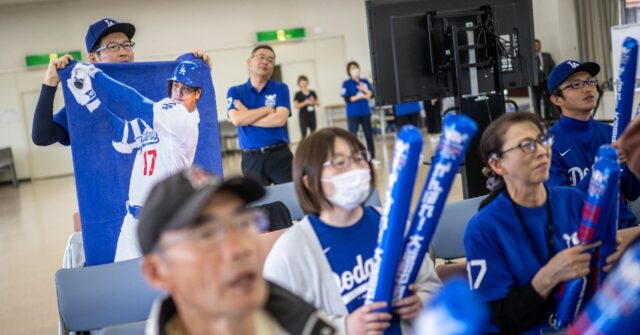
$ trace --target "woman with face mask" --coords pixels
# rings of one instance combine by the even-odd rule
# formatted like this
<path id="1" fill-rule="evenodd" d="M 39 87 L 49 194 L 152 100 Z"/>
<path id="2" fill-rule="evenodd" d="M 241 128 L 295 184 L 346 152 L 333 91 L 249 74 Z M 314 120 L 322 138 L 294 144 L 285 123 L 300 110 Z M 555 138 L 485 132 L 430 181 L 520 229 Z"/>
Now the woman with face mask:
<path id="1" fill-rule="evenodd" d="M 490 307 L 491 321 L 481 333 L 520 334 L 540 334 L 542 329 L 549 328 L 556 302 L 554 294 L 561 283 L 588 275 L 591 256 L 588 251 L 600 244 L 578 245 L 577 230 L 579 226 L 584 199 L 582 192 L 570 187 L 549 187 L 544 185 L 549 177 L 553 136 L 547 132 L 542 119 L 537 114 L 526 112 L 505 113 L 485 130 L 480 145 L 481 154 L 487 165 L 485 171 L 488 176 L 487 186 L 492 192 L 481 204 L 479 212 L 471 219 L 465 231 L 464 244 L 468 267 L 470 285 L 481 299 Z M 613 262 L 618 256 L 609 257 L 608 262 Z"/>
<path id="2" fill-rule="evenodd" d="M 361 143 L 350 132 L 337 128 L 325 128 L 312 134 L 300 142 L 294 157 L 293 172 L 296 193 L 302 207 L 308 215 L 280 237 L 267 257 L 264 270 L 265 277 L 293 292 L 327 313 L 337 327 L 345 334 L 375 334 L 390 326 L 391 313 L 373 312 L 386 304 L 377 302 L 369 305 L 364 304 L 378 232 L 380 209 L 363 205 L 372 192 L 375 179 L 370 156 Z M 421 309 L 423 304 L 441 284 L 434 271 L 434 267 L 429 257 L 425 257 L 425 262 L 415 284 L 411 286 L 413 294 L 395 303 L 392 311 L 403 320 L 412 320 Z M 408 329 L 408 322 L 402 322 L 403 332 Z"/>
<path id="3" fill-rule="evenodd" d="M 352 61 L 347 64 L 347 73 L 349 78 L 343 82 L 341 94 L 345 101 L 346 105 L 347 123 L 349 131 L 356 136 L 360 126 L 366 138 L 367 148 L 375 166 L 380 163 L 375 158 L 375 150 L 372 131 L 371 120 L 371 109 L 369 105 L 369 101 L 373 96 L 371 83 L 366 79 L 361 77 L 360 68 L 357 62 Z"/>

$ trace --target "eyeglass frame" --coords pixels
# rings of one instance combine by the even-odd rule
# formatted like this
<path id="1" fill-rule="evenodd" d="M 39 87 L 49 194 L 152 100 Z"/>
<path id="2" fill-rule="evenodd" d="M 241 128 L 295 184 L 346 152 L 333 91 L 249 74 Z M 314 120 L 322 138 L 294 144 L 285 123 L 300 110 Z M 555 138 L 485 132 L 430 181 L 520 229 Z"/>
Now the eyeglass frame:
<path id="1" fill-rule="evenodd" d="M 212 217 L 198 217 L 193 220 L 192 224 L 183 229 L 181 235 L 173 240 L 169 243 L 159 243 L 155 246 L 154 251 L 161 253 L 174 246 L 188 241 L 192 241 L 200 246 L 206 246 L 210 249 L 213 249 L 216 243 L 224 239 L 229 231 L 241 231 L 249 229 L 254 229 L 258 232 L 264 232 L 268 227 L 269 222 L 267 212 L 258 208 L 251 208 L 243 210 L 232 217 L 223 219 Z M 248 224 L 241 219 L 249 216 L 254 216 L 255 220 Z M 237 222 L 232 224 L 228 222 L 235 219 Z"/>
<path id="2" fill-rule="evenodd" d="M 342 155 L 337 156 L 345 158 L 345 165 L 341 167 L 335 165 L 334 160 L 336 157 L 330 159 L 326 161 L 322 164 L 322 167 L 328 167 L 330 166 L 338 170 L 343 170 L 349 167 L 353 163 L 359 163 L 363 162 L 370 163 L 372 159 L 371 154 L 366 150 L 360 150 L 355 152 L 348 156 Z M 365 155 L 361 158 L 353 158 L 357 154 Z"/>
<path id="3" fill-rule="evenodd" d="M 593 87 L 593 86 L 597 86 L 598 84 L 597 78 L 591 77 L 591 78 L 584 80 L 576 80 L 572 81 L 565 86 L 564 88 L 561 88 L 558 90 L 563 91 L 570 88 L 573 89 L 580 89 L 584 87 L 585 87 L 585 85 Z M 589 84 L 589 82 L 591 82 L 594 84 Z"/>
<path id="4" fill-rule="evenodd" d="M 93 53 L 97 53 L 101 51 L 108 50 L 112 52 L 117 52 L 121 50 L 119 49 L 129 50 L 133 50 L 135 47 L 135 42 L 131 41 L 126 41 L 122 43 L 112 42 L 111 42 L 98 48 Z M 117 46 L 117 49 L 113 50 L 108 46 Z M 125 45 L 127 44 L 131 45 L 128 47 Z"/>
<path id="5" fill-rule="evenodd" d="M 526 138 L 521 141 L 516 145 L 510 148 L 504 150 L 500 152 L 494 152 L 490 158 L 495 160 L 499 160 L 502 155 L 506 153 L 515 149 L 519 148 L 525 153 L 532 153 L 536 152 L 538 144 L 546 148 L 552 147 L 554 139 L 554 135 L 549 132 L 539 135 L 536 139 L 530 138 Z"/>
<path id="6" fill-rule="evenodd" d="M 253 58 L 257 57 L 259 61 L 266 61 L 268 64 L 273 65 L 275 64 L 275 58 L 273 57 L 269 57 L 265 55 L 256 53 L 251 57 Z"/>

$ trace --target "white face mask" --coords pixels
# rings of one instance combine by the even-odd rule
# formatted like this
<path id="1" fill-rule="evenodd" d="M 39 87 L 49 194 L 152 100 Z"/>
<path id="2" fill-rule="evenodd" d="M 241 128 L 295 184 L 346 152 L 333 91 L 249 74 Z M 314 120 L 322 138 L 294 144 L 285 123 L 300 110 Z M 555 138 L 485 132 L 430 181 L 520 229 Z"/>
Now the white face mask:
<path id="1" fill-rule="evenodd" d="M 347 210 L 352 210 L 364 203 L 371 192 L 370 184 L 371 180 L 371 173 L 369 169 L 355 169 L 333 176 L 330 178 L 324 178 L 321 180 L 331 182 L 334 186 L 334 194 L 327 199 L 334 205 Z"/>
<path id="2" fill-rule="evenodd" d="M 358 68 L 354 68 L 349 71 L 351 77 L 354 78 L 358 77 L 360 74 L 360 70 Z"/>

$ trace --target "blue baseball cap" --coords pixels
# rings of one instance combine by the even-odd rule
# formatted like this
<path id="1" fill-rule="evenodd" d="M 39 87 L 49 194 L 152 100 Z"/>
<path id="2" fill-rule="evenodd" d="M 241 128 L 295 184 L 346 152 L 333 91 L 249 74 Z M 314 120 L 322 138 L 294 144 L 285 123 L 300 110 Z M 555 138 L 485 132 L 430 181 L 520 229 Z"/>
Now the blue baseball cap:
<path id="1" fill-rule="evenodd" d="M 134 36 L 135 32 L 135 26 L 129 23 L 121 23 L 115 20 L 108 18 L 104 18 L 90 25 L 86 35 L 85 42 L 86 42 L 87 52 L 91 53 L 103 37 L 111 33 L 118 32 L 122 32 L 130 39 Z"/>
<path id="2" fill-rule="evenodd" d="M 196 88 L 203 88 L 205 79 L 204 76 L 209 71 L 200 71 L 201 65 L 200 66 L 201 61 L 196 60 L 192 61 L 183 61 L 178 64 L 174 70 L 173 76 L 167 79 L 169 81 L 176 81 L 188 86 Z"/>
<path id="3" fill-rule="evenodd" d="M 549 75 L 547 78 L 547 85 L 549 93 L 553 94 L 554 90 L 568 78 L 568 77 L 577 72 L 583 71 L 587 72 L 593 76 L 595 76 L 600 72 L 600 67 L 597 63 L 593 62 L 581 62 L 573 60 L 567 60 L 557 65 Z"/>

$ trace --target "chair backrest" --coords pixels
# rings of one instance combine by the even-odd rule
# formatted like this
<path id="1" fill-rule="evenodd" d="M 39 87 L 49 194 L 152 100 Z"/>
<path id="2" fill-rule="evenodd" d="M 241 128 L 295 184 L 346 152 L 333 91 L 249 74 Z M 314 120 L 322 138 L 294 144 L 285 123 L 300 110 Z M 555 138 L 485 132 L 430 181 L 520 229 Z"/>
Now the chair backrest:
<path id="1" fill-rule="evenodd" d="M 634 201 L 631 201 L 629 204 L 629 208 L 636 217 L 636 222 L 640 222 L 640 198 L 639 198 Z"/>
<path id="2" fill-rule="evenodd" d="M 291 215 L 292 220 L 299 220 L 303 218 L 305 214 L 298 201 L 293 182 L 283 183 L 284 184 L 270 185 L 265 187 L 266 193 L 263 198 L 249 205 L 251 207 L 270 203 L 280 201 L 288 208 Z M 375 189 L 367 200 L 366 205 L 373 206 L 382 206 L 379 195 Z"/>
<path id="3" fill-rule="evenodd" d="M 266 192 L 263 198 L 251 204 L 250 207 L 281 201 L 288 209 L 293 220 L 299 220 L 305 215 L 297 199 L 293 182 L 289 182 L 281 184 L 271 185 L 265 187 Z"/>
<path id="4" fill-rule="evenodd" d="M 469 221 L 478 211 L 478 206 L 485 196 L 472 198 L 445 204 L 444 208 L 437 227 L 431 242 L 431 257 L 436 258 L 451 259 L 465 257 L 463 241 L 464 232 Z"/>
<path id="5" fill-rule="evenodd" d="M 13 164 L 13 160 L 12 151 L 10 147 L 6 147 L 4 148 L 0 148 L 0 167 L 5 167 L 9 166 Z"/>
<path id="6" fill-rule="evenodd" d="M 98 331 L 96 335 L 144 335 L 145 333 L 146 321 L 139 321 L 141 322 L 136 322 L 106 327 Z"/>
<path id="7" fill-rule="evenodd" d="M 101 329 L 108 326 L 147 320 L 153 301 L 162 295 L 162 292 L 149 286 L 143 277 L 141 269 L 141 258 L 127 261 L 81 268 L 61 269 L 56 272 L 55 279 L 60 316 L 65 328 L 71 331 L 84 331 Z"/>

